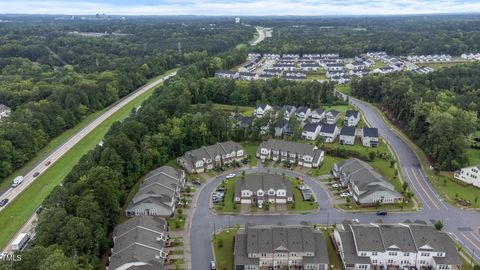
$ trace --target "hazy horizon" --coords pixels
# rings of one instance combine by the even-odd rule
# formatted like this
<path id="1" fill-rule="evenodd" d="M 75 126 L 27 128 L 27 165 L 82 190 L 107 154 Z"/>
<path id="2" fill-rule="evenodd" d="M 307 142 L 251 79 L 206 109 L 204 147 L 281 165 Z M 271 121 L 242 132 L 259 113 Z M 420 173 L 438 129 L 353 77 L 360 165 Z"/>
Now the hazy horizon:
<path id="1" fill-rule="evenodd" d="M 208 0 L 194 1 L 188 0 L 180 1 L 166 0 L 162 1 L 146 0 L 133 1 L 123 0 L 92 0 L 70 1 L 56 0 L 40 1 L 28 0 L 6 1 L 0 0 L 0 14 L 49 15 L 90 15 L 100 13 L 123 16 L 128 15 L 154 15 L 227 16 L 361 16 L 384 15 L 422 15 L 445 14 L 472 14 L 480 12 L 480 2 L 469 0 L 409 0 L 399 1 L 377 0 L 350 0 L 328 1 L 302 0 L 264 0 L 260 1 L 246 0 L 233 1 L 229 0 Z"/>

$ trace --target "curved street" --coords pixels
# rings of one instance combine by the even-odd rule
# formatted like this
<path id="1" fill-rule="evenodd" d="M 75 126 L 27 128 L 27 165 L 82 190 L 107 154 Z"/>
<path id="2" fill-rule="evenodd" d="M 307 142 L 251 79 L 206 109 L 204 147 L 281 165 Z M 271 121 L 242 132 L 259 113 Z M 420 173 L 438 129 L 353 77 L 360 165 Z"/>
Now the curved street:
<path id="1" fill-rule="evenodd" d="M 207 267 L 213 256 L 210 244 L 212 233 L 216 230 L 248 222 L 258 224 L 274 224 L 280 222 L 287 224 L 295 224 L 304 221 L 319 224 L 327 224 L 340 223 L 347 219 L 357 218 L 362 223 L 374 222 L 380 218 L 374 213 L 348 213 L 335 209 L 327 191 L 322 188 L 319 181 L 297 172 L 278 168 L 255 167 L 251 168 L 246 167 L 235 172 L 246 171 L 246 173 L 276 173 L 294 177 L 301 176 L 315 193 L 319 204 L 320 209 L 317 213 L 305 214 L 253 215 L 217 215 L 211 212 L 209 205 L 210 194 L 220 182 L 226 178 L 226 173 L 205 184 L 195 195 L 192 214 L 188 218 L 186 229 L 187 235 L 185 241 L 185 253 L 187 260 L 191 262 L 187 269 L 192 269 L 191 265 L 196 265 L 202 268 Z M 407 219 L 414 220 L 424 220 L 432 224 L 438 220 L 443 221 L 445 231 L 449 233 L 469 254 L 474 256 L 476 262 L 480 261 L 480 236 L 478 230 L 480 223 L 480 212 L 459 209 L 444 202 L 427 179 L 421 168 L 419 160 L 411 148 L 387 126 L 379 112 L 366 103 L 352 98 L 351 103 L 355 105 L 363 112 L 369 123 L 378 128 L 380 135 L 389 142 L 399 159 L 401 168 L 411 188 L 423 207 L 417 212 L 390 213 L 382 217 L 382 221 L 393 223 L 402 222 Z"/>

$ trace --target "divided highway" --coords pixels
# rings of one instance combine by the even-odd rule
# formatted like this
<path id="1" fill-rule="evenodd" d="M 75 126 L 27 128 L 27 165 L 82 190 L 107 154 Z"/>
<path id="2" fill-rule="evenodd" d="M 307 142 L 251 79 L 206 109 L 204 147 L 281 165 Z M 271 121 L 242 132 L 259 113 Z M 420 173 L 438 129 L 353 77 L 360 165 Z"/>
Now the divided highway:
<path id="1" fill-rule="evenodd" d="M 106 120 L 125 106 L 146 92 L 155 87 L 169 78 L 176 75 L 176 71 L 171 73 L 146 84 L 123 98 L 114 104 L 108 109 L 94 120 L 54 150 L 44 159 L 26 173 L 23 182 L 18 186 L 12 189 L 11 187 L 0 196 L 0 200 L 6 199 L 10 200 L 6 205 L 0 208 L 0 216 L 5 208 L 30 185 L 38 178 L 33 176 L 37 171 L 40 175 L 43 173 L 86 136 Z M 32 229 L 32 225 L 36 218 L 34 214 L 22 228 L 16 233 L 28 232 Z M 9 251 L 9 244 L 5 251 Z"/>
<path id="2" fill-rule="evenodd" d="M 126 105 L 139 96 L 171 77 L 176 75 L 176 71 L 172 73 L 162 77 L 139 88 L 113 105 L 112 107 L 102 114 L 56 149 L 37 165 L 24 175 L 24 181 L 17 187 L 13 188 L 11 187 L 0 196 L 0 200 L 7 199 L 11 202 L 37 178 L 32 176 L 37 172 L 41 174 L 46 171 L 49 167 L 65 154 L 69 150 L 91 132 L 100 124 Z M 0 208 L 0 212 L 9 205 L 7 204 Z"/>

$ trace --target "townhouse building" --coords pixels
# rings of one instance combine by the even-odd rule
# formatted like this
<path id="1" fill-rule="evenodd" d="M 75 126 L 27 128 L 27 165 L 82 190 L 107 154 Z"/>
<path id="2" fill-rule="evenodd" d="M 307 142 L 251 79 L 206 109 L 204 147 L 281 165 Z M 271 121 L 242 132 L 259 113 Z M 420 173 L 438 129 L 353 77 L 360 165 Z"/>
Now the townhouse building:
<path id="1" fill-rule="evenodd" d="M 363 224 L 353 224 L 346 222 L 338 226 L 334 231 L 333 236 L 336 248 L 340 255 L 345 269 L 350 270 L 381 269 L 421 269 L 444 270 L 458 269 L 463 263 L 452 240 L 447 233 L 438 230 L 432 226 L 427 224 L 423 221 L 418 221 L 412 222 L 408 220 L 402 223 L 388 224 L 379 223 Z"/>
<path id="2" fill-rule="evenodd" d="M 150 216 L 138 216 L 129 219 L 122 223 L 116 226 L 113 235 L 113 246 L 106 270 L 113 270 L 140 269 L 147 270 L 161 270 L 165 269 L 165 264 L 168 254 L 165 247 L 168 240 L 167 223 L 163 218 Z"/>
<path id="3" fill-rule="evenodd" d="M 231 141 L 226 141 L 207 146 L 203 146 L 200 148 L 186 152 L 183 156 L 177 159 L 178 164 L 184 168 L 189 173 L 199 173 L 216 168 L 222 167 L 228 164 L 232 164 L 234 162 L 240 162 L 247 157 L 241 144 Z"/>
<path id="4" fill-rule="evenodd" d="M 312 167 L 317 167 L 323 162 L 324 158 L 324 151 L 320 149 L 313 145 L 293 142 L 281 140 L 274 139 L 270 139 L 261 143 L 257 151 L 256 156 L 263 161 L 267 160 L 271 160 L 281 162 L 286 162 L 297 165 L 311 168 Z"/>
<path id="5" fill-rule="evenodd" d="M 145 215 L 169 217 L 174 214 L 177 202 L 180 200 L 181 192 L 185 185 L 186 177 L 184 171 L 175 169 L 169 166 L 163 166 L 148 173 L 145 177 L 139 189 L 125 211 L 127 216 L 134 216 Z"/>
<path id="6" fill-rule="evenodd" d="M 311 225 L 305 223 L 298 225 L 260 225 L 246 224 L 244 229 L 240 229 L 235 236 L 234 253 L 234 270 L 240 270 L 279 269 L 284 269 L 327 270 L 329 262 L 326 242 L 322 232 L 313 229 Z"/>
<path id="7" fill-rule="evenodd" d="M 347 188 L 351 194 L 353 199 L 356 203 L 361 205 L 388 204 L 398 203 L 403 200 L 403 196 L 398 192 L 397 192 L 392 184 L 386 180 L 367 163 L 356 158 L 351 158 L 335 164 L 333 165 L 332 172 L 333 176 L 339 180 L 343 186 Z"/>
<path id="8" fill-rule="evenodd" d="M 234 197 L 235 203 L 248 204 L 256 205 L 257 204 L 262 204 L 266 202 L 274 204 L 284 204 L 293 202 L 293 195 L 291 183 L 280 175 L 272 174 L 258 174 L 250 175 L 246 174 L 244 178 L 237 180 L 235 184 L 235 192 Z"/>

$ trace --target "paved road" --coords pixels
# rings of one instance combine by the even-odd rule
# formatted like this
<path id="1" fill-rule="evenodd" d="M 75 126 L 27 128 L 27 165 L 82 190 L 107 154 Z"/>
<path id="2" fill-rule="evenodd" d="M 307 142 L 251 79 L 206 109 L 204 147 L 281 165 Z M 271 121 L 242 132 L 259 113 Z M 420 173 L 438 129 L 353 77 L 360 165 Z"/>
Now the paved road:
<path id="1" fill-rule="evenodd" d="M 143 94 L 150 89 L 156 86 L 171 77 L 176 75 L 176 71 L 167 75 L 163 76 L 139 88 L 130 94 L 123 98 L 113 105 L 106 111 L 69 139 L 59 147 L 54 150 L 43 160 L 28 172 L 24 177 L 24 181 L 17 188 L 10 188 L 0 196 L 0 200 L 5 198 L 9 199 L 9 203 L 5 206 L 0 208 L 0 213 L 5 208 L 24 190 L 37 179 L 32 175 L 36 172 L 40 172 L 40 176 L 44 172 L 82 139 L 91 132 L 99 125 L 119 110 L 139 96 Z M 12 242 L 19 233 L 27 232 L 31 232 L 33 227 L 33 223 L 36 219 L 34 214 L 27 222 L 17 233 L 12 239 Z M 10 244 L 6 247 L 5 251 L 9 251 Z M 48 162 L 52 163 L 48 166 L 44 165 Z"/>
<path id="2" fill-rule="evenodd" d="M 258 26 L 255 27 L 259 35 L 257 39 L 250 44 L 253 46 L 254 46 L 262 42 L 266 37 L 266 28 Z"/>
<path id="3" fill-rule="evenodd" d="M 407 220 L 423 220 L 433 223 L 441 219 L 444 224 L 444 230 L 460 243 L 463 249 L 474 255 L 476 262 L 480 261 L 480 236 L 478 230 L 480 223 L 480 213 L 474 211 L 462 210 L 448 204 L 442 200 L 428 181 L 421 169 L 419 161 L 412 149 L 393 132 L 385 123 L 379 113 L 367 104 L 352 99 L 353 103 L 361 109 L 370 123 L 379 129 L 380 134 L 389 142 L 399 158 L 401 167 L 410 185 L 423 207 L 418 212 L 398 213 L 391 213 L 387 216 L 381 218 L 386 222 L 398 223 Z M 211 193 L 218 184 L 225 179 L 225 174 L 209 182 L 200 189 L 192 218 L 192 224 L 190 230 L 190 237 L 191 263 L 199 268 L 207 268 L 209 263 L 213 258 L 212 251 L 209 245 L 214 228 L 218 230 L 229 225 L 242 224 L 249 222 L 257 224 L 274 224 L 280 222 L 287 224 L 294 224 L 304 221 L 320 224 L 340 223 L 347 219 L 357 218 L 362 223 L 374 222 L 380 218 L 373 213 L 346 213 L 335 209 L 329 195 L 320 185 L 318 181 L 296 172 L 288 171 L 278 168 L 260 168 L 244 169 L 247 173 L 266 172 L 277 173 L 295 177 L 301 175 L 316 194 L 319 201 L 320 212 L 304 215 L 264 215 L 240 216 L 216 215 L 211 212 L 208 206 Z"/>
<path id="4" fill-rule="evenodd" d="M 113 105 L 111 108 L 106 111 L 69 139 L 62 145 L 51 152 L 47 157 L 25 174 L 22 184 L 15 188 L 10 188 L 3 193 L 0 197 L 0 200 L 5 199 L 9 199 L 9 203 L 13 200 L 36 179 L 33 174 L 38 171 L 40 175 L 44 172 L 75 145 L 105 120 L 136 98 L 165 80 L 177 74 L 175 72 L 158 79 L 139 88 Z M 0 212 L 9 205 L 0 207 Z M 47 167 L 47 162 L 51 162 Z"/>

